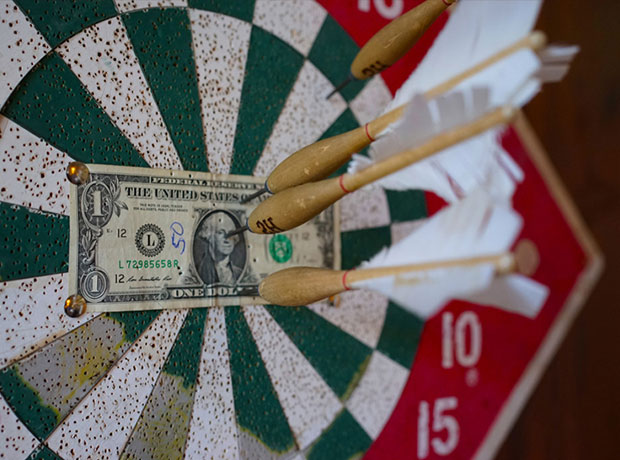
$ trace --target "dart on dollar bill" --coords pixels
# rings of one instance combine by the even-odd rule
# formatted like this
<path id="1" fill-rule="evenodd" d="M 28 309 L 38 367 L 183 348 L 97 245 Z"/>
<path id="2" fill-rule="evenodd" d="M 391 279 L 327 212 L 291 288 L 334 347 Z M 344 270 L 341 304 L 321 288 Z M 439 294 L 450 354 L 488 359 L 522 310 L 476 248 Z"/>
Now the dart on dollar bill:
<path id="1" fill-rule="evenodd" d="M 252 234 L 226 235 L 245 224 L 250 206 L 239 204 L 239 198 L 255 190 L 262 181 L 253 177 L 151 169 L 71 164 L 67 175 L 80 185 L 71 185 L 71 220 L 70 287 L 85 301 L 70 300 L 65 311 L 79 316 L 87 303 L 88 311 L 108 311 L 200 307 L 264 303 L 257 295 L 257 284 L 267 275 L 282 268 L 297 265 L 308 265 L 327 268 L 338 268 L 340 253 L 337 210 L 331 210 L 292 232 L 272 238 Z"/>
<path id="2" fill-rule="evenodd" d="M 350 289 L 367 289 L 380 292 L 404 307 L 423 317 L 430 316 L 450 300 L 456 298 L 498 307 L 531 317 L 535 316 L 547 298 L 548 290 L 545 286 L 527 277 L 537 269 L 537 253 L 535 247 L 525 241 L 521 242 L 511 251 L 522 224 L 521 218 L 511 207 L 507 197 L 492 196 L 479 188 L 463 200 L 439 212 L 398 243 L 380 252 L 355 270 L 339 271 L 310 267 L 298 267 L 282 270 L 267 277 L 259 286 L 259 294 L 271 303 L 294 306 L 309 304 Z"/>

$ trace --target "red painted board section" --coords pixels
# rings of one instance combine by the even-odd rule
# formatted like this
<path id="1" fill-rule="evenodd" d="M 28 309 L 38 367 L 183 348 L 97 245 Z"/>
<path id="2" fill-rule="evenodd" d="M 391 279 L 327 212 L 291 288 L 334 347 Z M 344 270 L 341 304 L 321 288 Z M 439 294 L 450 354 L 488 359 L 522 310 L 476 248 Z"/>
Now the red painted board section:
<path id="1" fill-rule="evenodd" d="M 587 265 L 587 257 L 515 131 L 511 127 L 503 138 L 503 145 L 525 172 L 526 180 L 518 187 L 513 205 L 524 218 L 524 226 L 520 238 L 527 238 L 535 243 L 540 252 L 541 264 L 532 278 L 548 286 L 551 293 L 544 307 L 534 320 L 493 308 L 455 301 L 427 321 L 408 382 L 392 415 L 382 432 L 366 454 L 365 459 L 440 458 L 449 453 L 450 458 L 471 458 L 480 446 L 499 412 L 564 305 L 578 278 Z M 466 312 L 472 312 L 479 322 L 481 331 L 481 352 L 478 360 L 474 365 L 461 366 L 455 357 L 452 368 L 442 367 L 442 319 L 446 313 L 452 314 L 455 323 Z M 471 328 L 465 328 L 464 340 L 466 353 L 471 352 Z M 424 418 L 425 404 L 428 409 L 428 419 Z M 420 437 L 423 445 L 419 452 Z"/>

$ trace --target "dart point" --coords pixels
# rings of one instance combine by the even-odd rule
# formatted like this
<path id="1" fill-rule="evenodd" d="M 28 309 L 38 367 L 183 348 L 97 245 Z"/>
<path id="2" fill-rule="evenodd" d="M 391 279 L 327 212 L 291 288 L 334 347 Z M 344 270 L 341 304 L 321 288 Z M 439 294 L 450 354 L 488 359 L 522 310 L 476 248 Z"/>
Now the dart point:
<path id="1" fill-rule="evenodd" d="M 236 228 L 236 229 L 229 232 L 225 235 L 225 238 L 229 238 L 230 237 L 244 232 L 249 229 L 248 225 L 246 224 L 245 226 Z"/>
<path id="2" fill-rule="evenodd" d="M 348 74 L 350 75 L 332 91 L 327 95 L 326 100 L 328 99 L 334 94 L 339 91 L 347 85 L 347 84 L 356 79 L 352 74 Z"/>
<path id="3" fill-rule="evenodd" d="M 240 203 L 243 204 L 248 202 L 260 196 L 266 192 L 267 192 L 267 188 L 263 187 L 256 192 L 240 200 Z"/>

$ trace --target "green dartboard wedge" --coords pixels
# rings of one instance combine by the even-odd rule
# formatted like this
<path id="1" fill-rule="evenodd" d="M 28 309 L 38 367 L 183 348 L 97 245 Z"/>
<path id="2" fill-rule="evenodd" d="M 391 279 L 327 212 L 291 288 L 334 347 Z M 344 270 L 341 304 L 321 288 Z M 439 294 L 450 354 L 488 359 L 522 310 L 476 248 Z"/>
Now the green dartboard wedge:
<path id="1" fill-rule="evenodd" d="M 372 350 L 348 334 L 305 307 L 286 307 L 272 306 L 267 309 L 282 328 L 334 392 L 342 399 L 346 399 L 357 383 L 364 371 Z"/>
<path id="2" fill-rule="evenodd" d="M 10 97 L 2 109 L 2 114 L 69 155 L 74 159 L 87 163 L 113 164 L 144 167 L 148 165 L 128 140 L 110 119 L 66 64 L 56 53 L 52 52 L 45 57 L 30 71 Z"/>
<path id="3" fill-rule="evenodd" d="M 245 444 L 245 449 L 250 451 L 255 450 L 261 451 L 260 446 L 274 454 L 283 454 L 295 448 L 295 440 L 287 421 L 257 347 L 253 340 L 251 332 L 246 322 L 240 307 L 227 307 L 226 312 L 226 324 L 230 357 L 230 366 L 237 420 L 240 430 L 240 442 Z M 258 441 L 259 445 L 254 445 L 253 440 Z"/>
<path id="4" fill-rule="evenodd" d="M 123 15 L 123 21 L 147 81 L 153 93 L 172 139 L 185 169 L 207 171 L 207 157 L 203 134 L 202 121 L 189 18 L 186 11 L 181 9 L 154 9 L 142 10 Z"/>
<path id="5" fill-rule="evenodd" d="M 147 403 L 121 456 L 123 459 L 154 458 L 182 458 L 189 426 L 200 360 L 207 309 L 193 309 L 188 314 Z"/>

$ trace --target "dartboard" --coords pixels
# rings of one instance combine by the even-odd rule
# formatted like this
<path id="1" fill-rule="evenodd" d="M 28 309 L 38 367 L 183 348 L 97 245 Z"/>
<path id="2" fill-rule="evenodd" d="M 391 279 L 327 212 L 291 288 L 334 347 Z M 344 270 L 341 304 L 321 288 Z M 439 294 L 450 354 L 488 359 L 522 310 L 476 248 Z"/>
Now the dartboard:
<path id="1" fill-rule="evenodd" d="M 274 306 L 238 306 L 157 311 L 86 314 L 77 319 L 66 316 L 62 307 L 68 295 L 69 197 L 65 168 L 70 161 L 265 176 L 286 156 L 311 142 L 353 129 L 376 117 L 440 32 L 448 13 L 440 17 L 418 45 L 395 67 L 367 81 L 352 83 L 329 99 L 324 98 L 345 77 L 358 48 L 384 24 L 420 2 L 415 0 L 237 0 L 3 0 L 1 6 L 0 169 L 0 300 L 0 458 L 311 458 L 414 458 L 490 456 L 498 446 L 598 272 L 596 251 L 523 118 L 506 132 L 502 143 L 527 174 L 515 197 L 515 207 L 526 219 L 522 237 L 536 243 L 542 259 L 534 278 L 552 289 L 548 302 L 535 320 L 483 306 L 453 301 L 426 322 L 379 294 L 353 290 L 328 301 L 297 308 Z M 372 188 L 346 196 L 340 207 L 342 269 L 352 268 L 409 233 L 443 203 L 425 191 L 389 192 Z"/>

